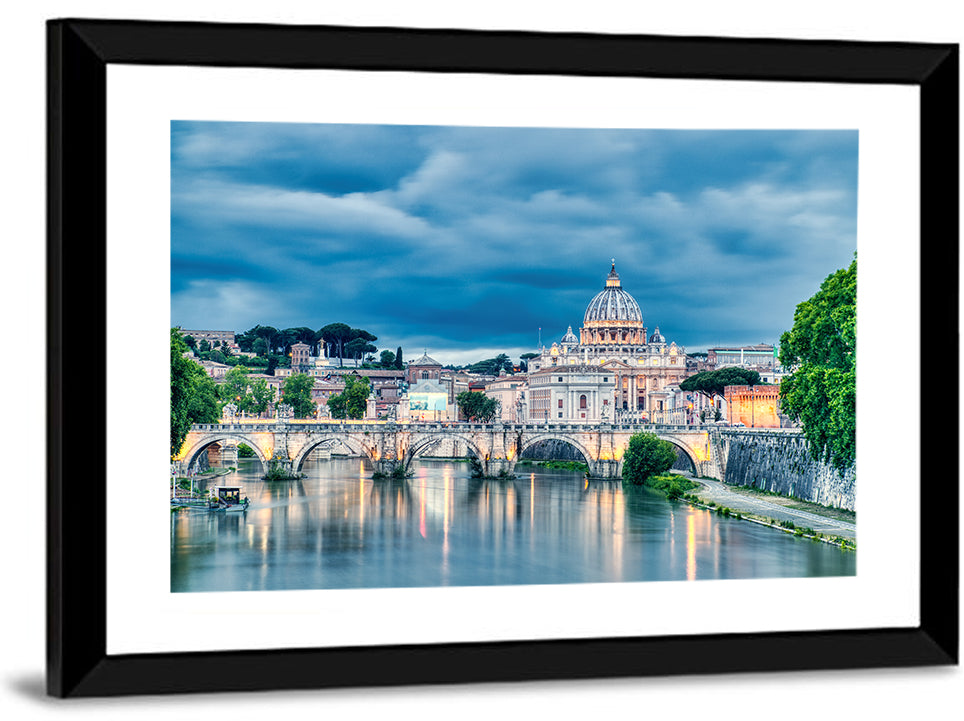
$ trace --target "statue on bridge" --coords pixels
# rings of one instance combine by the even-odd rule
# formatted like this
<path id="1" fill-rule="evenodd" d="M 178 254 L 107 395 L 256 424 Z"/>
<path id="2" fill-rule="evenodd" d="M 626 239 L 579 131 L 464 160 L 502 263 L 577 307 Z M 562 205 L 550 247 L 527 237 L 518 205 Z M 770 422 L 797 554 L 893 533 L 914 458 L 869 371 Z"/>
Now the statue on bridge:
<path id="1" fill-rule="evenodd" d="M 276 413 L 278 420 L 290 420 L 293 416 L 293 408 L 291 405 L 282 403 L 278 405 L 276 409 Z"/>
<path id="2" fill-rule="evenodd" d="M 227 403 L 222 410 L 221 419 L 221 424 L 231 424 L 235 421 L 237 413 L 237 406 L 232 403 Z"/>

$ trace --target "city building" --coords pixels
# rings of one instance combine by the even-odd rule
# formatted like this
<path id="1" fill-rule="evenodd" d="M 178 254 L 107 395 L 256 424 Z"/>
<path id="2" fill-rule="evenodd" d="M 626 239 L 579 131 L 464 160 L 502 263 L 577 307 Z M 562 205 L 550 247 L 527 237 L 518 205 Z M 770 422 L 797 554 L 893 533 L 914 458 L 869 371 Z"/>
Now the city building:
<path id="1" fill-rule="evenodd" d="M 529 374 L 529 382 L 527 406 L 529 420 L 552 422 L 561 420 L 568 421 L 595 422 L 613 419 L 613 396 L 615 376 L 612 371 L 604 367 L 584 365 L 559 365 L 540 369 Z"/>
<path id="2" fill-rule="evenodd" d="M 526 394 L 528 387 L 526 375 L 505 375 L 484 385 L 484 394 L 497 400 L 500 405 L 500 420 L 507 422 L 523 422 L 529 418 L 525 411 Z"/>
<path id="3" fill-rule="evenodd" d="M 613 406 L 615 420 L 622 419 L 647 420 L 651 412 L 667 410 L 668 397 L 663 389 L 683 380 L 687 375 L 685 348 L 665 339 L 657 326 L 652 334 L 648 334 L 640 306 L 633 296 L 623 289 L 614 260 L 603 289 L 590 300 L 584 315 L 583 323 L 577 338 L 571 326 L 561 340 L 541 349 L 541 354 L 529 362 L 530 377 L 545 369 L 580 366 L 598 368 L 611 384 L 611 403 L 604 404 L 594 412 L 598 415 L 605 406 Z M 577 413 L 572 419 L 580 420 L 584 409 L 565 407 Z M 552 409 L 558 419 L 558 398 L 557 406 Z M 530 397 L 535 386 L 530 382 Z M 535 417 L 534 410 L 530 407 L 530 416 Z"/>
<path id="4" fill-rule="evenodd" d="M 213 349 L 215 343 L 225 344 L 234 349 L 237 349 L 234 331 L 218 330 L 190 330 L 177 327 L 182 336 L 191 336 L 198 344 L 203 340 L 207 340 Z"/>
<path id="5" fill-rule="evenodd" d="M 310 346 L 300 342 L 292 344 L 291 349 L 291 371 L 299 373 L 306 373 L 315 366 L 310 355 Z"/>
<path id="6" fill-rule="evenodd" d="M 733 347 L 721 347 L 708 349 L 707 358 L 707 363 L 712 369 L 716 370 L 727 367 L 741 367 L 759 371 L 766 370 L 772 370 L 778 366 L 776 349 L 774 345 L 761 343 L 756 345 Z"/>
<path id="7" fill-rule="evenodd" d="M 779 394 L 780 390 L 779 385 L 742 386 L 725 386 L 724 391 L 726 406 L 726 420 L 731 425 L 742 425 L 752 428 L 772 428 L 789 427 L 794 424 L 780 412 Z"/>
<path id="8" fill-rule="evenodd" d="M 212 361 L 198 359 L 192 355 L 190 359 L 202 367 L 207 374 L 213 379 L 217 381 L 222 380 L 231 367 L 229 365 Z"/>
<path id="9" fill-rule="evenodd" d="M 403 395 L 398 407 L 398 419 L 416 422 L 443 421 L 453 420 L 456 416 L 456 407 L 448 402 L 448 388 L 437 380 L 429 379 L 423 379 L 415 382 L 409 386 L 407 393 Z"/>
<path id="10" fill-rule="evenodd" d="M 442 364 L 429 356 L 425 351 L 421 357 L 407 364 L 406 373 L 406 380 L 410 385 L 422 380 L 429 380 L 440 381 L 442 369 Z"/>

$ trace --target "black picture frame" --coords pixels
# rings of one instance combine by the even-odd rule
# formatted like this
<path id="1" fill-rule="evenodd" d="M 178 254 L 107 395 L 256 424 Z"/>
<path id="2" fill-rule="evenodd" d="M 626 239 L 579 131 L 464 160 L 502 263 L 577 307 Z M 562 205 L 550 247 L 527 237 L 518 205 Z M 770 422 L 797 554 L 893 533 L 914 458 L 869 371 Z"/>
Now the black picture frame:
<path id="1" fill-rule="evenodd" d="M 106 132 L 107 65 L 123 64 L 545 74 L 911 85 L 920 91 L 921 338 L 945 338 L 958 325 L 959 53 L 958 45 L 556 33 L 257 25 L 59 19 L 48 21 L 48 323 L 47 692 L 58 697 L 468 682 L 955 664 L 958 659 L 958 480 L 956 467 L 942 473 L 940 524 L 920 519 L 920 626 L 905 628 L 365 647 L 110 655 L 106 654 L 106 479 L 94 477 L 79 483 L 65 477 L 64 458 L 83 455 L 91 468 L 105 468 L 106 442 L 103 436 L 64 432 L 70 426 L 106 429 L 106 371 L 96 354 L 73 354 L 65 368 L 66 349 L 86 346 L 92 334 L 106 332 Z M 943 435 L 957 451 L 958 420 L 954 412 L 940 414 Z M 920 377 L 923 419 L 931 416 L 939 402 Z M 956 374 L 943 375 L 941 396 L 957 397 Z"/>

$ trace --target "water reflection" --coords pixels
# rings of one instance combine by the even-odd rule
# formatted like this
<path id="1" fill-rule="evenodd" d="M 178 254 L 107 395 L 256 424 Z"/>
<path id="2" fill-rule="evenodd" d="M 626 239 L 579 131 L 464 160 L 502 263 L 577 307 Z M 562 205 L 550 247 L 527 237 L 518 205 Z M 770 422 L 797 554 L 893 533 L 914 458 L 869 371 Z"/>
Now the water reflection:
<path id="1" fill-rule="evenodd" d="M 466 585 L 488 585 L 853 575 L 856 555 L 672 502 L 643 489 L 623 489 L 621 482 L 586 481 L 580 473 L 536 469 L 511 482 L 471 479 L 467 464 L 422 460 L 408 480 L 373 482 L 355 458 L 306 463 L 304 480 L 279 483 L 261 483 L 255 463 L 244 463 L 230 481 L 242 484 L 252 504 L 244 514 L 185 512 L 172 514 L 171 584 L 174 591 L 206 591 Z"/>

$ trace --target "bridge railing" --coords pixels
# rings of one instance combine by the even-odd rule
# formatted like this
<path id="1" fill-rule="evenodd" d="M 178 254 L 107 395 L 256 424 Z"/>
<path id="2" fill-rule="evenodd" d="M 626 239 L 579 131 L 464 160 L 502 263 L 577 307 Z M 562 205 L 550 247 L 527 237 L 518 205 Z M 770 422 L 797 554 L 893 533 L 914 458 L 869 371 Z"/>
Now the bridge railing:
<path id="1" fill-rule="evenodd" d="M 600 430 L 630 432 L 704 432 L 715 430 L 725 433 L 750 433 L 800 434 L 801 428 L 750 428 L 710 424 L 598 423 L 576 422 L 481 423 L 452 421 L 395 423 L 383 421 L 357 421 L 298 419 L 282 423 L 273 419 L 262 419 L 220 424 L 194 424 L 190 430 L 200 432 L 274 432 L 284 425 L 288 430 L 323 431 L 353 431 L 403 429 L 412 431 L 511 432 L 591 432 Z"/>

